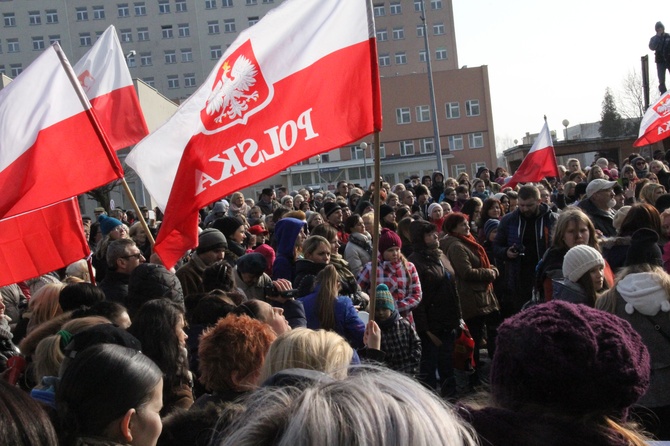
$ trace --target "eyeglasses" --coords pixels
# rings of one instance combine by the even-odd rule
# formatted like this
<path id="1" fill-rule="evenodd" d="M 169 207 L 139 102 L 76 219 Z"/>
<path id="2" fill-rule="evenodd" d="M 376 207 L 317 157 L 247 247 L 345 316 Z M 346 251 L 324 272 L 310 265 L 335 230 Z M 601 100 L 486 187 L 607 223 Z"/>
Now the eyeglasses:
<path id="1" fill-rule="evenodd" d="M 138 253 L 129 255 L 125 256 L 120 257 L 126 259 L 136 258 L 139 260 L 143 255 L 142 253 Z"/>

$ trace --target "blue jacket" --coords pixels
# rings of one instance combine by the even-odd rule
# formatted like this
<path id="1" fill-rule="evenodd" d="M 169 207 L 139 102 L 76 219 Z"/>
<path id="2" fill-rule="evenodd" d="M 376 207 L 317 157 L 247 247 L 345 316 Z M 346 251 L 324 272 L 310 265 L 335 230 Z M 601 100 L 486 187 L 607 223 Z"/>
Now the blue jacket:
<path id="1" fill-rule="evenodd" d="M 276 222 L 274 236 L 277 241 L 276 258 L 272 268 L 272 279 L 276 280 L 280 278 L 286 279 L 292 282 L 295 276 L 295 263 L 293 259 L 295 244 L 300 231 L 307 226 L 306 222 L 293 218 L 284 218 Z"/>
<path id="2" fill-rule="evenodd" d="M 345 296 L 338 296 L 334 303 L 335 321 L 335 326 L 334 331 L 346 339 L 352 347 L 356 349 L 364 346 L 363 341 L 363 337 L 365 329 L 365 325 L 358 315 L 357 311 L 354 307 L 350 298 Z M 307 322 L 307 328 L 316 330 L 321 328 L 317 313 L 318 304 L 317 299 L 319 288 L 318 286 L 310 295 L 297 299 L 303 303 Z"/>

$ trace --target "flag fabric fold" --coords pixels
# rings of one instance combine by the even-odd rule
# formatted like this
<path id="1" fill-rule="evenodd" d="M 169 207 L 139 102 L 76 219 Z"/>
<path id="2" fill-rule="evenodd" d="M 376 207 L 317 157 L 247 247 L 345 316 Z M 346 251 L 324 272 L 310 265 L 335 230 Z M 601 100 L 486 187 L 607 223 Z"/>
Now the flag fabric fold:
<path id="1" fill-rule="evenodd" d="M 658 101 L 648 108 L 641 121 L 638 139 L 633 144 L 634 147 L 639 147 L 656 143 L 670 136 L 670 92 L 666 92 L 660 97 Z"/>
<path id="2" fill-rule="evenodd" d="M 381 110 L 374 27 L 369 2 L 365 0 L 288 0 L 269 13 L 257 24 L 241 33 L 219 61 L 204 83 L 164 125 L 137 144 L 125 161 L 138 173 L 148 190 L 165 214 L 155 249 L 167 267 L 171 267 L 188 250 L 197 244 L 197 210 L 232 192 L 256 183 L 311 156 L 351 143 L 381 128 Z"/>
<path id="3" fill-rule="evenodd" d="M 35 277 L 56 270 L 88 256 L 90 252 L 83 229 L 82 221 L 77 200 L 73 198 L 37 210 L 0 220 L 0 265 L 0 287 Z"/>
<path id="4" fill-rule="evenodd" d="M 0 218 L 5 218 L 43 207 L 88 191 L 122 177 L 123 171 L 117 159 L 110 151 L 104 134 L 93 125 L 94 117 L 87 105 L 83 105 L 59 57 L 60 47 L 55 44 L 46 50 L 11 83 L 0 91 L 0 193 Z"/>
<path id="5" fill-rule="evenodd" d="M 124 54 L 116 33 L 115 27 L 110 25 L 93 46 L 77 63 L 73 68 L 89 100 L 101 126 L 105 131 L 114 150 L 118 150 L 134 145 L 149 133 L 146 124 L 126 61 Z"/>
<path id="6" fill-rule="evenodd" d="M 546 120 L 540 133 L 534 142 L 529 152 L 523 159 L 521 164 L 511 177 L 510 181 L 505 184 L 505 187 L 514 187 L 519 183 L 536 182 L 540 181 L 546 177 L 559 177 L 559 173 L 552 139 Z"/>

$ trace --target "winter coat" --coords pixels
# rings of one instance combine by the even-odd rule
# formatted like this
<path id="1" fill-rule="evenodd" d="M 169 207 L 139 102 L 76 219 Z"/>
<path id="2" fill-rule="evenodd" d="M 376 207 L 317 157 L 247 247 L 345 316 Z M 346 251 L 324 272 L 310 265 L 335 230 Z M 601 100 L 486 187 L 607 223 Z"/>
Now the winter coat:
<path id="1" fill-rule="evenodd" d="M 561 300 L 577 304 L 584 304 L 590 306 L 594 306 L 582 286 L 565 278 L 560 280 L 554 279 L 553 282 L 553 299 Z"/>
<path id="2" fill-rule="evenodd" d="M 293 288 L 298 289 L 298 297 L 302 297 L 308 295 L 313 291 L 315 282 L 316 275 L 328 265 L 324 263 L 318 263 L 305 259 L 299 259 L 296 263 L 296 274 L 293 283 Z"/>
<path id="3" fill-rule="evenodd" d="M 577 205 L 591 220 L 594 225 L 596 230 L 600 230 L 605 237 L 612 237 L 617 235 L 617 231 L 614 227 L 613 222 L 614 212 L 610 211 L 604 211 L 598 208 L 588 199 L 584 199 Z"/>
<path id="4" fill-rule="evenodd" d="M 334 331 L 346 339 L 354 349 L 363 347 L 363 337 L 365 329 L 365 325 L 358 315 L 357 311 L 354 307 L 350 298 L 343 296 L 338 296 L 334 301 L 335 324 Z M 306 296 L 297 300 L 303 304 L 307 323 L 307 328 L 318 330 L 321 326 L 317 315 L 319 286 L 313 292 Z"/>
<path id="5" fill-rule="evenodd" d="M 133 317 L 142 304 L 150 300 L 158 298 L 165 298 L 177 304 L 184 309 L 184 296 L 181 285 L 175 274 L 168 271 L 164 266 L 150 263 L 144 263 L 136 267 L 130 275 L 128 291 L 128 295 L 126 301 L 129 314 Z"/>
<path id="6" fill-rule="evenodd" d="M 367 235 L 360 233 L 351 233 L 345 248 L 344 255 L 345 260 L 349 263 L 349 270 L 356 276 L 359 274 L 365 264 L 371 261 L 372 255 L 372 247 L 370 239 Z"/>
<path id="7" fill-rule="evenodd" d="M 385 354 L 384 364 L 390 368 L 399 372 L 414 376 L 418 375 L 421 356 L 421 342 L 419 337 L 410 323 L 405 319 L 401 317 L 397 310 L 395 310 L 387 320 L 377 322 L 381 331 L 381 349 Z"/>
<path id="8" fill-rule="evenodd" d="M 463 317 L 466 322 L 475 317 L 489 314 L 499 310 L 499 305 L 493 290 L 492 284 L 497 276 L 497 268 L 483 268 L 478 255 L 469 248 L 465 243 L 455 236 L 447 236 L 440 242 L 440 247 L 449 260 L 454 270 L 456 278 L 456 285 Z"/>
<path id="9" fill-rule="evenodd" d="M 614 271 L 616 271 L 624 267 L 629 248 L 631 247 L 631 236 L 625 236 L 621 237 L 613 237 L 605 239 L 600 245 L 603 257 L 610 265 Z"/>
<path id="10" fill-rule="evenodd" d="M 199 258 L 198 253 L 193 253 L 190 258 L 190 260 L 176 271 L 176 276 L 179 280 L 183 291 L 186 296 L 198 293 L 204 293 L 203 280 L 203 275 L 207 265 Z"/>
<path id="11" fill-rule="evenodd" d="M 284 218 L 276 222 L 274 236 L 277 243 L 277 256 L 273 265 L 273 272 L 272 277 L 274 281 L 280 278 L 286 279 L 293 282 L 295 275 L 294 251 L 297 238 L 303 227 L 307 232 L 307 225 L 304 221 L 293 218 Z"/>
<path id="12" fill-rule="evenodd" d="M 104 292 L 106 300 L 115 302 L 125 306 L 125 302 L 128 292 L 128 284 L 130 276 L 129 274 L 109 270 L 102 282 L 99 283 L 99 288 Z"/>

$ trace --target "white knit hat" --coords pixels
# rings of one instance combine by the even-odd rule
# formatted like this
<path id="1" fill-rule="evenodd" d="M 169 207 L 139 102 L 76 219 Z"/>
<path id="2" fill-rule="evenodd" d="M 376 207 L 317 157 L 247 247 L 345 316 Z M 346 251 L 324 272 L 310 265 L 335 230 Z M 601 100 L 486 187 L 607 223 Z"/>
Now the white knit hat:
<path id="1" fill-rule="evenodd" d="M 599 265 L 604 267 L 604 260 L 601 254 L 595 249 L 587 245 L 577 245 L 568 251 L 564 258 L 562 270 L 563 272 L 563 276 L 572 282 L 576 282 L 587 272 L 594 267 Z"/>

